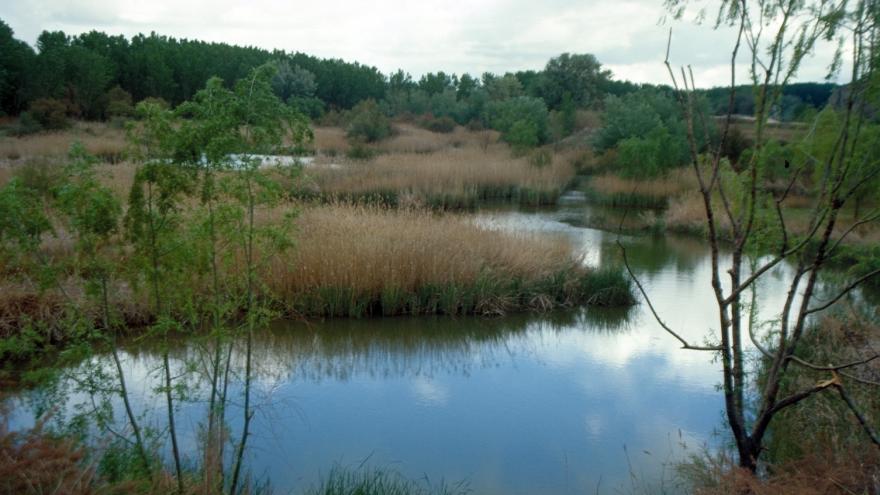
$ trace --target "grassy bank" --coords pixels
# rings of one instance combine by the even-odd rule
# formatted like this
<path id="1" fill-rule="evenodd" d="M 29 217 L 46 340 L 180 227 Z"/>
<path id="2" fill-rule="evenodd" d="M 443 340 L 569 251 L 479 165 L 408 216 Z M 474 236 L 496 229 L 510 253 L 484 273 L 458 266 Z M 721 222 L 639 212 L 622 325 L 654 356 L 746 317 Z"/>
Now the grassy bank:
<path id="1" fill-rule="evenodd" d="M 306 208 L 295 221 L 294 248 L 274 256 L 260 268 L 260 297 L 281 314 L 311 317 L 353 317 L 428 314 L 473 315 L 498 315 L 519 311 L 543 311 L 582 304 L 627 305 L 634 303 L 628 280 L 619 270 L 591 270 L 583 267 L 566 239 L 519 235 L 486 230 L 474 225 L 467 215 L 441 215 L 421 210 L 398 210 L 385 207 L 336 204 Z M 13 360 L 24 358 L 40 350 L 55 347 L 80 337 L 76 328 L 66 325 L 75 309 L 97 321 L 99 312 L 78 273 L 61 265 L 58 269 L 67 272 L 58 287 L 41 287 L 36 280 L 38 273 L 26 278 L 14 273 L 15 267 L 5 266 L 6 275 L 0 283 L 0 355 Z M 152 323 L 154 317 L 140 281 L 122 276 L 115 280 L 109 298 L 120 319 L 132 328 Z M 184 305 L 188 311 L 204 313 L 211 284 L 207 273 L 191 273 L 179 290 L 189 298 Z M 65 260 L 73 247 L 60 228 L 54 237 L 45 239 L 41 248 L 46 259 Z M 283 215 L 287 207 L 261 213 L 266 221 Z M 124 251 L 118 260 L 121 267 L 125 263 Z M 239 276 L 231 273 L 229 281 Z"/>
<path id="2" fill-rule="evenodd" d="M 738 468 L 732 456 L 723 452 L 712 454 L 704 453 L 679 466 L 679 473 L 695 494 L 718 495 L 733 493 L 750 493 L 758 495 L 802 495 L 874 493 L 880 470 L 880 453 L 834 388 L 815 395 L 797 407 L 788 408 L 773 420 L 762 475 L 758 476 Z M 802 359 L 816 363 L 837 363 L 863 360 L 867 349 L 876 348 L 878 331 L 875 312 L 871 309 L 851 307 L 832 315 L 823 317 L 807 333 L 797 355 Z M 880 365 L 876 361 L 844 371 L 842 379 L 849 396 L 869 420 L 880 416 L 880 405 L 874 384 L 880 376 Z M 829 372 L 810 369 L 793 364 L 792 379 L 785 384 L 782 393 L 787 394 L 810 387 L 819 381 L 831 378 Z M 759 364 L 756 380 L 760 380 L 768 371 L 765 364 Z"/>

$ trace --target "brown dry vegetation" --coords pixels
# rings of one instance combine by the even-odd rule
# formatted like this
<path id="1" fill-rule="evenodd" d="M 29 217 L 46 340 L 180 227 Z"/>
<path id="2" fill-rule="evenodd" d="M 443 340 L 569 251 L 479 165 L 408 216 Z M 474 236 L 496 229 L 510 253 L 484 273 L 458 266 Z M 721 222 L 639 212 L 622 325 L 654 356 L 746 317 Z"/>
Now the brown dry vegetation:
<path id="1" fill-rule="evenodd" d="M 697 191 L 690 191 L 680 196 L 672 198 L 664 215 L 664 223 L 667 229 L 678 232 L 691 233 L 704 233 L 706 226 L 706 214 L 702 198 Z M 810 206 L 814 203 L 812 199 L 801 196 L 793 196 L 782 203 L 787 228 L 792 235 L 805 235 L 809 230 Z M 880 244 L 880 226 L 876 221 L 858 227 L 847 235 L 846 244 L 851 246 L 870 247 Z M 853 222 L 852 214 L 846 214 L 840 218 L 835 228 L 835 236 L 839 237 L 850 228 Z M 719 231 L 724 236 L 730 236 L 731 227 L 726 215 L 715 215 Z M 716 198 L 715 205 L 717 211 L 722 213 L 723 209 L 720 199 Z"/>
<path id="2" fill-rule="evenodd" d="M 542 203 L 553 202 L 574 177 L 574 168 L 570 160 L 562 156 L 554 156 L 549 164 L 539 167 L 532 164 L 527 157 L 513 158 L 507 149 L 496 145 L 485 151 L 475 147 L 447 148 L 428 154 L 409 152 L 401 152 L 380 155 L 373 160 L 362 162 L 343 162 L 330 165 L 320 162 L 306 170 L 308 180 L 305 187 L 315 194 L 326 196 L 360 197 L 372 194 L 390 195 L 398 199 L 408 199 L 431 204 L 439 203 L 445 206 L 461 206 L 485 199 L 506 199 Z"/>
<path id="3" fill-rule="evenodd" d="M 335 290 L 344 290 L 352 302 L 380 303 L 397 292 L 408 297 L 423 291 L 434 292 L 424 297 L 440 297 L 443 290 L 470 292 L 481 283 L 496 285 L 518 280 L 526 293 L 500 293 L 487 287 L 485 294 L 477 295 L 469 312 L 497 314 L 526 307 L 545 309 L 559 304 L 574 303 L 577 297 L 574 290 L 570 299 L 555 300 L 551 294 L 536 290 L 538 285 L 563 272 L 569 273 L 568 281 L 573 283 L 585 273 L 572 253 L 572 246 L 565 239 L 517 235 L 487 230 L 477 226 L 467 217 L 452 215 L 439 215 L 417 210 L 390 210 L 379 206 L 338 205 L 307 209 L 297 221 L 299 234 L 297 248 L 287 257 L 278 260 L 267 275 L 270 287 L 292 304 Z M 401 308 L 401 312 L 434 312 L 427 308 Z M 396 312 L 394 307 L 381 307 L 383 313 Z M 442 312 L 458 312 L 450 306 Z"/>
<path id="4" fill-rule="evenodd" d="M 609 197 L 632 195 L 641 196 L 655 201 L 662 202 L 690 191 L 696 191 L 698 187 L 697 180 L 690 168 L 680 168 L 670 172 L 664 176 L 652 179 L 626 179 L 612 173 L 608 173 L 591 178 L 591 187 L 601 195 Z"/>
<path id="5" fill-rule="evenodd" d="M 74 141 L 80 141 L 88 152 L 107 162 L 116 162 L 122 159 L 126 147 L 125 134 L 123 130 L 110 127 L 104 124 L 79 122 L 67 130 L 41 133 L 22 137 L 12 137 L 4 136 L 0 137 L 0 166 L 11 166 L 23 163 L 29 160 L 42 158 L 51 159 L 65 157 Z"/>
<path id="6" fill-rule="evenodd" d="M 499 137 L 499 133 L 493 130 L 471 131 L 459 126 L 452 133 L 437 133 L 406 123 L 396 123 L 393 127 L 393 133 L 391 137 L 371 146 L 377 151 L 385 153 L 429 153 L 449 148 L 470 147 L 484 149 L 497 144 Z M 347 138 L 345 129 L 338 127 L 324 127 L 314 127 L 314 137 L 313 146 L 317 153 L 327 155 L 345 154 L 351 147 Z M 501 144 L 497 147 L 507 147 Z"/>
<path id="7" fill-rule="evenodd" d="M 595 288 L 583 286 L 589 275 L 573 254 L 572 245 L 560 238 L 525 236 L 486 230 L 473 224 L 467 216 L 433 214 L 427 211 L 390 209 L 384 207 L 335 204 L 308 208 L 296 219 L 295 248 L 272 259 L 261 275 L 269 292 L 263 295 L 279 303 L 279 310 L 314 316 L 358 316 L 374 314 L 447 313 L 499 314 L 510 311 L 531 309 L 544 310 L 560 305 L 588 302 Z M 35 282 L 20 278 L 0 282 L 0 337 L 12 338 L 31 322 L 40 323 L 32 329 L 43 344 L 64 341 L 63 308 L 71 303 L 95 317 L 98 308 L 90 308 L 80 280 L 72 272 L 60 288 L 40 290 Z M 111 292 L 111 302 L 127 325 L 142 325 L 151 321 L 149 306 L 143 296 L 132 291 L 127 282 L 119 281 Z M 42 249 L 47 258 L 63 259 L 70 242 L 59 229 L 57 237 L 45 238 Z M 208 290 L 206 281 L 195 278 L 192 293 Z M 280 217 L 284 209 L 262 213 L 264 218 Z"/>

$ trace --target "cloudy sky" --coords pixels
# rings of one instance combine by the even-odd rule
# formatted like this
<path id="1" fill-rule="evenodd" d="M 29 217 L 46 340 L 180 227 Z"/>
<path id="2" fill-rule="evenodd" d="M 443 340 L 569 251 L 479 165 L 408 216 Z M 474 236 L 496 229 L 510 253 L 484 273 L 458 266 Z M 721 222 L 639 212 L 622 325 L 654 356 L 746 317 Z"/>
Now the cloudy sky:
<path id="1" fill-rule="evenodd" d="M 426 0 L 404 1 L 387 0 L 357 1 L 251 0 L 4 0 L 0 6 L 0 18 L 10 25 L 18 38 L 34 45 L 41 30 L 62 30 L 72 35 L 94 29 L 129 36 L 152 31 L 172 36 L 298 51 L 322 57 L 337 57 L 378 67 L 385 74 L 400 68 L 417 76 L 432 71 L 479 74 L 542 68 L 548 59 L 563 52 L 592 53 L 620 79 L 654 83 L 668 83 L 663 61 L 669 27 L 673 29 L 672 61 L 676 64 L 692 64 L 699 87 L 729 83 L 729 53 L 736 35 L 731 29 L 714 30 L 708 25 L 696 25 L 691 14 L 685 20 L 664 22 L 663 0 L 490 0 L 448 1 Z M 824 79 L 834 46 L 824 45 L 800 70 L 799 81 L 816 81 Z M 701 3 L 711 10 L 713 3 Z"/>

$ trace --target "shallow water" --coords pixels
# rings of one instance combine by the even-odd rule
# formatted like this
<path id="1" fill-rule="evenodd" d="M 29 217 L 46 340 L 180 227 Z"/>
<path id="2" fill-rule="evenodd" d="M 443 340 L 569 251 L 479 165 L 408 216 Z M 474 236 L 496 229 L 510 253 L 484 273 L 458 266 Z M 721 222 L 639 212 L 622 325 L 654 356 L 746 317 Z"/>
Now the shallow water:
<path id="1" fill-rule="evenodd" d="M 279 322 L 257 336 L 255 347 L 257 409 L 246 459 L 253 478 L 269 480 L 276 493 L 300 493 L 337 464 L 357 469 L 361 464 L 394 469 L 411 478 L 465 483 L 477 494 L 626 493 L 647 486 L 671 488 L 672 462 L 705 446 L 713 448 L 725 440 L 714 433 L 723 428 L 719 367 L 707 353 L 686 351 L 660 329 L 644 303 L 628 311 L 592 309 L 498 318 L 398 318 L 330 321 L 310 324 Z M 621 237 L 632 264 L 665 321 L 693 342 L 701 343 L 716 321 L 709 289 L 710 262 L 704 241 L 688 238 Z M 486 227 L 569 237 L 589 266 L 616 262 L 620 255 L 617 235 L 577 226 L 576 218 L 590 211 L 575 197 L 553 211 L 491 211 L 478 213 L 477 222 Z M 55 406 L 55 422 L 69 421 L 78 411 L 89 415 L 94 402 L 76 384 L 100 370 L 112 371 L 109 356 L 94 356 L 53 389 L 31 390 L 13 399 L 12 428 L 30 425 L 35 415 Z M 207 358 L 207 343 L 196 338 L 175 343 L 172 357 L 179 372 L 191 367 L 178 422 L 184 452 L 193 464 L 197 462 L 197 432 L 205 417 L 208 383 L 198 375 Z M 159 393 L 161 356 L 155 345 L 145 341 L 124 345 L 121 351 L 131 395 L 146 424 L 162 431 L 165 412 Z M 782 265 L 758 288 L 764 316 L 771 316 L 783 298 L 788 269 Z M 241 427 L 241 375 L 244 353 L 240 345 L 233 356 L 237 371 L 230 394 L 234 403 L 227 416 L 234 435 Z M 113 414 L 124 425 L 118 403 Z"/>

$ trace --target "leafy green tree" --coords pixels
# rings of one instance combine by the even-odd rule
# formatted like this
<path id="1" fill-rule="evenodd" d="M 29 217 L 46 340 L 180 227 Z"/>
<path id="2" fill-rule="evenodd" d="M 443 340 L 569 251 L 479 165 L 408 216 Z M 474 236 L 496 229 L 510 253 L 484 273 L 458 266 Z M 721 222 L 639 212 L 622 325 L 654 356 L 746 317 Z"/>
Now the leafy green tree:
<path id="1" fill-rule="evenodd" d="M 104 114 L 108 117 L 132 117 L 135 113 L 131 94 L 126 91 L 119 86 L 115 86 L 109 90 L 105 96 L 106 105 Z"/>
<path id="2" fill-rule="evenodd" d="M 601 88 L 610 77 L 610 71 L 604 69 L 593 54 L 574 54 L 564 53 L 559 56 L 549 60 L 545 67 L 543 74 L 545 81 L 541 95 L 549 107 L 558 108 L 562 104 L 565 93 L 570 93 L 576 105 L 580 107 L 586 107 L 597 102 L 601 94 Z"/>
<path id="3" fill-rule="evenodd" d="M 649 178 L 656 177 L 671 169 L 684 164 L 688 153 L 686 141 L 674 135 L 665 127 L 659 126 L 652 129 L 645 136 L 639 137 L 635 136 L 624 139 L 618 143 L 618 170 L 621 176 L 631 178 Z"/>
<path id="4" fill-rule="evenodd" d="M 26 82 L 29 75 L 29 68 L 33 66 L 35 55 L 33 50 L 25 43 L 14 38 L 12 29 L 0 19 L 0 112 L 12 115 L 17 114 L 26 107 Z"/>
<path id="5" fill-rule="evenodd" d="M 116 272 L 116 261 L 108 251 L 114 247 L 114 238 L 118 232 L 122 210 L 120 203 L 111 189 L 100 184 L 95 175 L 94 167 L 96 160 L 87 154 L 81 145 L 75 144 L 72 148 L 66 170 L 67 179 L 57 193 L 58 209 L 68 231 L 74 238 L 77 257 L 81 258 L 79 268 L 86 281 L 86 293 L 100 307 L 100 318 L 103 334 L 108 340 L 116 372 L 117 392 L 122 401 L 129 424 L 135 438 L 134 445 L 143 470 L 149 477 L 151 470 L 151 463 L 140 426 L 129 398 L 125 375 L 118 352 L 116 342 L 118 319 L 113 313 L 110 301 L 110 285 Z"/>
<path id="6" fill-rule="evenodd" d="M 482 85 L 488 94 L 489 98 L 494 101 L 500 101 L 523 96 L 524 93 L 522 85 L 515 75 L 509 73 L 499 77 L 489 73 L 484 73 L 482 79 Z"/>
<path id="7" fill-rule="evenodd" d="M 518 147 L 528 147 L 543 143 L 546 139 L 548 116 L 548 110 L 542 99 L 522 96 L 501 101 L 491 101 L 486 107 L 487 120 L 493 128 L 501 132 L 504 140 Z"/>

